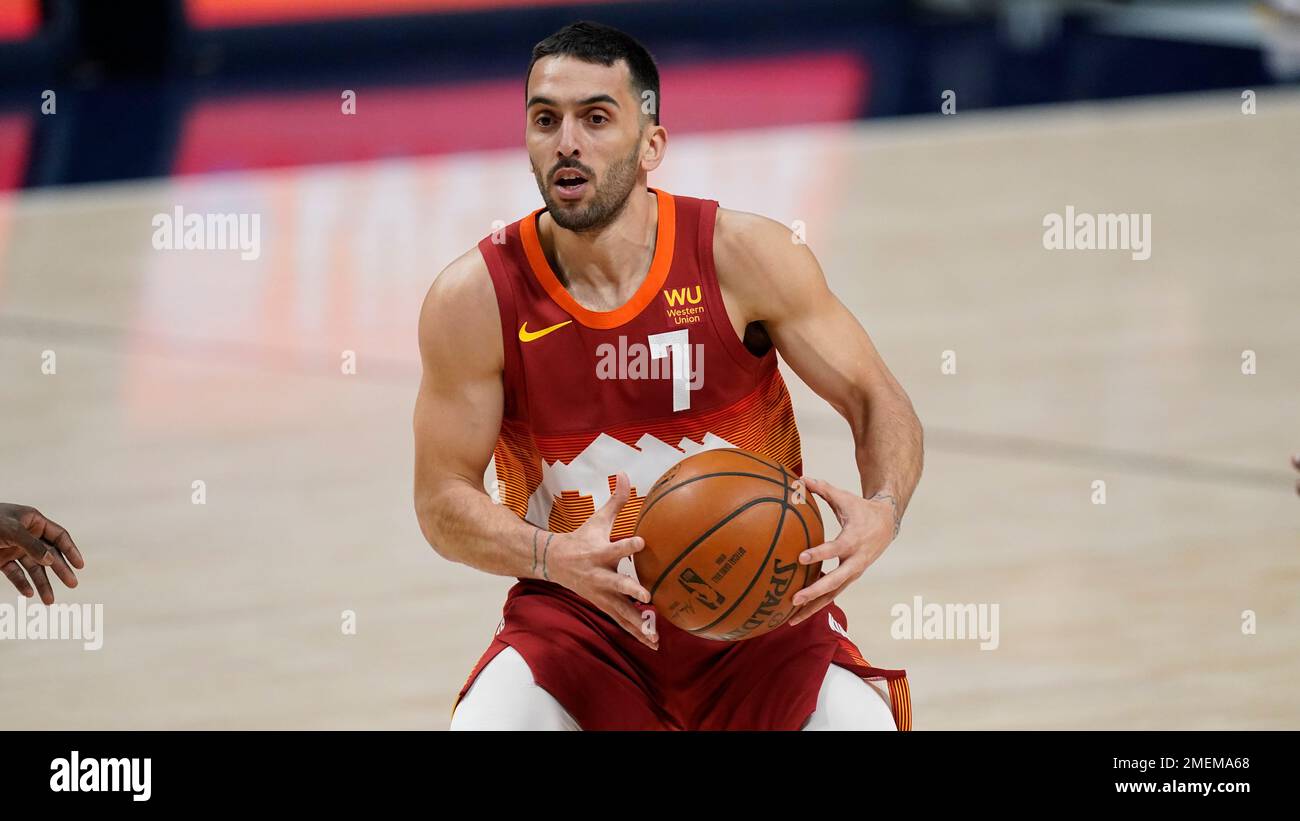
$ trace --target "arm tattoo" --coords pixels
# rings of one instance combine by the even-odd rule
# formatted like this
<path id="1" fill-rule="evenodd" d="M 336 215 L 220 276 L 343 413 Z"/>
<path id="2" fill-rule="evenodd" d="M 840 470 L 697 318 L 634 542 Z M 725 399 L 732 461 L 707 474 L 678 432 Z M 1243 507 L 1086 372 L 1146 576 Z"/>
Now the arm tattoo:
<path id="1" fill-rule="evenodd" d="M 538 536 L 540 532 L 540 528 L 535 528 L 532 544 L 533 562 L 531 572 L 535 575 L 537 568 L 537 546 Z"/>
<path id="2" fill-rule="evenodd" d="M 892 495 L 882 492 L 878 492 L 870 498 L 870 501 L 881 501 L 885 500 L 889 501 L 894 512 L 894 526 L 893 535 L 896 539 L 901 526 L 901 520 L 898 514 L 898 508 L 896 500 Z"/>

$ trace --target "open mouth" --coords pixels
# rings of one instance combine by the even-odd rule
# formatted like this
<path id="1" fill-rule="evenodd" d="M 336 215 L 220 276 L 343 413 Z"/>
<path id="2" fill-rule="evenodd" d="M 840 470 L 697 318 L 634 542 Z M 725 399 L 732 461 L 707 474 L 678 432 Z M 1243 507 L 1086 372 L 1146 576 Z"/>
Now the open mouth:
<path id="1" fill-rule="evenodd" d="M 554 183 L 561 196 L 577 196 L 585 189 L 588 179 L 575 169 L 563 169 L 554 176 Z"/>
<path id="2" fill-rule="evenodd" d="M 570 188 L 583 184 L 588 180 L 585 177 L 575 172 L 570 173 L 562 172 L 556 177 L 556 184 L 561 187 Z"/>

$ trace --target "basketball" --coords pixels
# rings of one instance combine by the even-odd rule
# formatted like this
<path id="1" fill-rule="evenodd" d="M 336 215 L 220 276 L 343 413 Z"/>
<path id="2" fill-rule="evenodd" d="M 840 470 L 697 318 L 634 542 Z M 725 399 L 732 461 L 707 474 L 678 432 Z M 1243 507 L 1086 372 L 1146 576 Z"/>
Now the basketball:
<path id="1" fill-rule="evenodd" d="M 823 527 L 816 504 L 791 472 L 767 459 L 740 449 L 714 449 L 690 456 L 671 467 L 652 486 L 644 501 L 634 534 L 644 537 L 646 547 L 633 557 L 638 578 L 650 592 L 655 610 L 676 626 L 696 636 L 721 641 L 736 641 L 760 636 L 782 625 L 797 608 L 790 603 L 797 592 L 820 577 L 820 563 L 799 565 L 798 554 L 823 542 Z"/>

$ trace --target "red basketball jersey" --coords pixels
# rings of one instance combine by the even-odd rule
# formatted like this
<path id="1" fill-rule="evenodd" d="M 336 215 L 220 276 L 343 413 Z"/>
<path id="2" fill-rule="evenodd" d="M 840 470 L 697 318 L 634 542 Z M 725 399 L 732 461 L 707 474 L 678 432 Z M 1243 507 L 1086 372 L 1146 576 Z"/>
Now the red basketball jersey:
<path id="1" fill-rule="evenodd" d="M 557 532 L 573 531 L 611 497 L 616 472 L 627 473 L 634 493 L 615 523 L 613 540 L 631 535 L 644 496 L 662 472 L 687 455 L 709 448 L 736 447 L 758 453 L 802 475 L 800 442 L 788 391 L 778 370 L 775 349 L 755 357 L 738 338 L 726 314 L 712 258 L 716 201 L 679 197 L 655 189 L 658 206 L 657 240 L 648 275 L 633 297 L 616 311 L 594 311 L 584 308 L 562 287 L 539 244 L 537 220 L 543 208 L 478 243 L 495 288 L 504 338 L 504 417 L 494 455 L 499 500 L 530 523 Z"/>
<path id="2" fill-rule="evenodd" d="M 708 448 L 737 447 L 758 453 L 802 475 L 799 433 L 774 349 L 756 357 L 740 342 L 725 312 L 712 256 L 716 202 L 657 192 L 658 234 L 648 276 L 627 304 L 608 312 L 586 310 L 565 290 L 550 267 L 538 239 L 538 211 L 479 242 L 496 293 L 504 339 L 504 416 L 493 457 L 500 501 L 529 522 L 560 533 L 574 530 L 611 497 L 616 472 L 628 473 L 634 494 L 615 522 L 612 539 L 630 536 L 645 495 L 661 473 L 685 456 Z M 457 696 L 463 698 L 479 673 L 506 645 L 518 649 L 539 686 L 558 699 L 584 729 L 798 729 L 813 711 L 828 665 L 835 662 L 865 679 L 887 679 L 895 723 L 902 730 L 911 727 L 906 672 L 871 667 L 848 637 L 846 614 L 833 603 L 815 617 L 742 642 L 716 642 L 690 635 L 666 621 L 660 623 L 661 650 L 653 651 L 575 593 L 551 582 L 523 579 L 510 589 L 497 633 Z M 625 559 L 619 569 L 632 573 L 632 563 Z"/>

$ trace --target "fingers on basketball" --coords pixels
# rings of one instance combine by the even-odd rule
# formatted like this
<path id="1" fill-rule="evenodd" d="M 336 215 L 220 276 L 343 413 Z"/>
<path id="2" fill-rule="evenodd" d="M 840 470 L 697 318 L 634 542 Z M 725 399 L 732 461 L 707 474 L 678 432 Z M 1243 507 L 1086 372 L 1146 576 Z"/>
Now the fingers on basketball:
<path id="1" fill-rule="evenodd" d="M 645 548 L 645 539 L 639 536 L 632 536 L 611 543 L 610 548 L 613 558 L 618 559 L 629 557 Z"/>
<path id="2" fill-rule="evenodd" d="M 603 527 L 612 528 L 615 519 L 630 497 L 630 481 L 624 473 L 620 472 L 616 476 L 615 488 L 609 500 L 593 515 L 589 521 L 595 520 Z"/>
<path id="3" fill-rule="evenodd" d="M 611 596 L 607 602 L 606 610 L 613 615 L 622 626 L 644 643 L 653 647 L 657 647 L 657 635 L 653 633 L 646 635 L 642 628 L 643 622 L 641 611 L 621 596 Z"/>
<path id="4" fill-rule="evenodd" d="M 615 572 L 618 579 L 614 581 L 614 587 L 619 593 L 645 603 L 650 603 L 650 594 L 644 587 L 631 577 L 625 574 Z"/>

